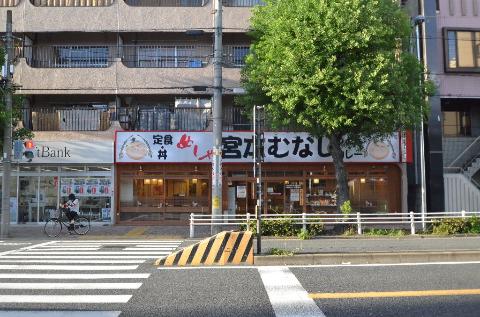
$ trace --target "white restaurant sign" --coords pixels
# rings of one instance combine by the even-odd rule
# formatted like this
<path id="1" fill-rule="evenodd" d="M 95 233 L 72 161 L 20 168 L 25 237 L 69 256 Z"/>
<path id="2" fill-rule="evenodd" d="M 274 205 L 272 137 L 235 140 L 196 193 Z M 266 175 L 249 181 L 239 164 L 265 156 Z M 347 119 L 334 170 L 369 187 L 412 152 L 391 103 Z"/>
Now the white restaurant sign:
<path id="1" fill-rule="evenodd" d="M 210 163 L 212 156 L 212 132 L 152 132 L 118 131 L 116 135 L 115 152 L 115 163 Z M 328 151 L 328 140 L 324 138 L 321 142 L 307 133 L 299 132 L 264 132 L 265 142 L 265 162 L 277 163 L 331 162 L 332 158 Z M 345 150 L 345 162 L 399 162 L 401 157 L 399 153 L 400 147 L 398 135 L 397 134 L 388 139 L 377 143 L 372 142 L 365 144 L 363 151 Z M 251 163 L 253 159 L 253 132 L 223 132 L 223 161 L 235 163 Z"/>

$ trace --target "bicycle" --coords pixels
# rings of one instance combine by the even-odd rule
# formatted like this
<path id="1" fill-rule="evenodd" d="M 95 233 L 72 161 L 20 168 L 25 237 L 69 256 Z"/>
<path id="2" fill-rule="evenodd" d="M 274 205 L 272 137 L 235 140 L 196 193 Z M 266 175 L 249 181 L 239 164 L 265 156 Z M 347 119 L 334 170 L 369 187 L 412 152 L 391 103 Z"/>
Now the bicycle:
<path id="1" fill-rule="evenodd" d="M 68 228 L 70 225 L 69 221 L 65 221 L 65 219 L 61 216 L 66 214 L 65 213 L 67 209 L 65 208 L 60 208 L 57 212 L 60 216 L 50 218 L 45 224 L 44 228 L 44 232 L 47 236 L 52 237 L 57 237 L 61 232 L 64 226 Z M 80 235 L 84 235 L 89 232 L 90 228 L 90 220 L 83 216 L 77 216 L 74 220 L 74 225 L 73 230 L 76 234 Z"/>

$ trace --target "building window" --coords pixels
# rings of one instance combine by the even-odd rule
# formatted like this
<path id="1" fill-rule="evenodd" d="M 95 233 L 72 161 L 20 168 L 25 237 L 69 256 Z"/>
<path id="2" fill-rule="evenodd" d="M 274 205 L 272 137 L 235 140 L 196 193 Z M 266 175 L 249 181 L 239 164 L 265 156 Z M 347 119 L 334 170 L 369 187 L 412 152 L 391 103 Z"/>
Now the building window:
<path id="1" fill-rule="evenodd" d="M 450 71 L 454 72 L 459 71 L 467 71 L 480 72 L 480 31 L 447 30 L 446 33 L 446 41 L 445 45 L 446 49 L 446 71 Z"/>
<path id="2" fill-rule="evenodd" d="M 454 137 L 471 136 L 471 116 L 469 111 L 443 111 L 443 135 L 446 137 Z"/>

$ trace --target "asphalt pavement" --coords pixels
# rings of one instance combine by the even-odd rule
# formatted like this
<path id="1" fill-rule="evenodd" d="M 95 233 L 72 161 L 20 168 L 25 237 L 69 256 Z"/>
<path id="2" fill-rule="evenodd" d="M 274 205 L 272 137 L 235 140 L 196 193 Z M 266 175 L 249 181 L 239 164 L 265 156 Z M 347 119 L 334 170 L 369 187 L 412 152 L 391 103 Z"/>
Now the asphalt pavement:
<path id="1" fill-rule="evenodd" d="M 418 263 L 273 266 L 209 267 L 166 268 L 153 266 L 154 260 L 175 250 L 186 241 L 167 239 L 157 240 L 137 238 L 90 240 L 58 238 L 42 241 L 10 239 L 0 243 L 0 316 L 5 317 L 65 317 L 81 317 L 205 316 L 320 316 L 444 316 L 461 317 L 478 316 L 480 309 L 480 261 L 449 263 L 430 262 Z M 457 247 L 461 243 L 473 247 L 478 238 L 456 238 L 449 242 L 447 238 L 429 242 Z M 364 248 L 370 248 L 375 239 L 361 242 Z M 407 244 L 414 246 L 412 237 Z M 417 238 L 417 244 L 426 239 Z"/>

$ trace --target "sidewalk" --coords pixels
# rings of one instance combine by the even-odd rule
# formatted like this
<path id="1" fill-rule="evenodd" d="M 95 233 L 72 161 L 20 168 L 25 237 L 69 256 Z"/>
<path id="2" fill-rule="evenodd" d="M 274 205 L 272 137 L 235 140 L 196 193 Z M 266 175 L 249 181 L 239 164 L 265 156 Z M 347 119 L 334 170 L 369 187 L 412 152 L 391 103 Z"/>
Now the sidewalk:
<path id="1" fill-rule="evenodd" d="M 92 223 L 90 231 L 84 236 L 73 235 L 69 236 L 65 227 L 62 232 L 56 239 L 86 239 L 90 240 L 101 239 L 171 239 L 186 240 L 189 236 L 189 226 L 138 226 L 116 225 L 97 223 Z M 51 239 L 44 234 L 43 230 L 44 224 L 24 224 L 10 225 L 9 234 L 9 239 L 14 239 L 29 240 L 36 239 L 47 240 Z M 206 237 L 210 235 L 210 227 L 197 228 L 198 235 L 202 237 Z"/>
<path id="2" fill-rule="evenodd" d="M 255 264 L 260 265 L 328 264 L 361 263 L 394 263 L 417 262 L 468 261 L 480 261 L 480 236 L 451 236 L 447 237 L 431 236 L 419 236 L 392 237 L 382 237 L 360 236 L 349 237 L 335 236 L 322 236 L 309 240 L 303 240 L 292 238 L 285 238 L 263 237 L 261 241 L 261 255 L 257 255 L 257 239 L 252 240 L 255 254 Z M 72 240 L 76 239 L 87 240 L 113 240 L 117 239 L 146 240 L 184 240 L 181 247 L 186 247 L 210 235 L 210 227 L 196 228 L 196 234 L 199 238 L 189 239 L 189 226 L 129 226 L 94 223 L 89 233 L 84 236 L 74 235 L 70 237 L 65 230 L 56 238 L 49 238 L 43 232 L 43 224 L 23 224 L 10 226 L 10 240 Z M 278 249 L 288 254 L 281 256 L 270 255 L 273 248 Z"/>

